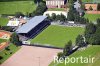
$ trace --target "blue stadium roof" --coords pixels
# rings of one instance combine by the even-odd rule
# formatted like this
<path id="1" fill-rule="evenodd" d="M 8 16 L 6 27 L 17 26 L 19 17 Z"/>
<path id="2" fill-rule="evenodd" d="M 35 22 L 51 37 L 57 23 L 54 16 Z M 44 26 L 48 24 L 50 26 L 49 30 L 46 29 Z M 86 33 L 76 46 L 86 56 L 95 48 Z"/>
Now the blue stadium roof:
<path id="1" fill-rule="evenodd" d="M 28 33 L 30 31 L 40 23 L 45 19 L 48 17 L 46 16 L 36 16 L 31 19 L 25 24 L 16 30 L 17 33 Z"/>

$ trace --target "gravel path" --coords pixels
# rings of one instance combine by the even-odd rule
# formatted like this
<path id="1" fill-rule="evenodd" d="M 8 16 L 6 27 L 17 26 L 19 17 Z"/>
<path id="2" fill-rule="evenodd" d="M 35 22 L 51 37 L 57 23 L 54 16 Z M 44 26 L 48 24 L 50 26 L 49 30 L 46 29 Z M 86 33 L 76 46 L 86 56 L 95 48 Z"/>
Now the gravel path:
<path id="1" fill-rule="evenodd" d="M 53 57 L 59 52 L 63 50 L 56 49 L 46 48 L 39 47 L 27 46 L 22 46 L 22 48 L 13 55 L 7 60 L 2 64 L 0 66 L 47 66 L 53 61 Z"/>

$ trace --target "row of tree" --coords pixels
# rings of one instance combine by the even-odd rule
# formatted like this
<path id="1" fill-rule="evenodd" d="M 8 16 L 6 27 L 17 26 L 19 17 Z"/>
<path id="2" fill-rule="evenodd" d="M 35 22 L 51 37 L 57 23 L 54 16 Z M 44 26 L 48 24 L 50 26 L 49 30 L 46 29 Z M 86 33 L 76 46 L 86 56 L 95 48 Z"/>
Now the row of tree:
<path id="1" fill-rule="evenodd" d="M 64 14 L 57 15 L 54 13 L 50 16 L 51 15 L 47 14 L 49 20 L 54 21 L 58 21 L 58 20 L 62 21 L 66 21 L 67 20 L 66 16 L 62 15 Z"/>
<path id="2" fill-rule="evenodd" d="M 82 35 L 78 35 L 76 39 L 76 46 L 75 44 L 76 48 L 73 50 L 74 47 L 72 45 L 72 41 L 71 40 L 67 42 L 69 43 L 65 44 L 64 49 L 63 47 L 63 52 L 58 53 L 58 59 L 62 57 L 65 58 L 63 57 L 67 56 L 71 54 L 79 48 L 82 47 L 87 46 L 87 43 L 85 41 L 85 37 Z"/>
<path id="3" fill-rule="evenodd" d="M 1 26 L 0 24 L 0 30 L 3 30 L 13 32 L 13 28 L 9 26 Z"/>

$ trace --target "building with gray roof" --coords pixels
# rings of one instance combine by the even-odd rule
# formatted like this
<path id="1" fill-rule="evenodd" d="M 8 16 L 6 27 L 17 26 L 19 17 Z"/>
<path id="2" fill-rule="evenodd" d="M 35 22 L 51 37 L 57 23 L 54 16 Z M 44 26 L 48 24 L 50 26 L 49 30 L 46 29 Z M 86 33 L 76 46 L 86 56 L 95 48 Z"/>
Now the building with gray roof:
<path id="1" fill-rule="evenodd" d="M 36 16 L 32 18 L 28 21 L 28 22 L 16 30 L 16 33 L 23 35 L 27 37 L 31 38 L 35 36 L 37 34 L 44 28 L 51 23 L 46 19 L 48 17 L 46 16 Z"/>

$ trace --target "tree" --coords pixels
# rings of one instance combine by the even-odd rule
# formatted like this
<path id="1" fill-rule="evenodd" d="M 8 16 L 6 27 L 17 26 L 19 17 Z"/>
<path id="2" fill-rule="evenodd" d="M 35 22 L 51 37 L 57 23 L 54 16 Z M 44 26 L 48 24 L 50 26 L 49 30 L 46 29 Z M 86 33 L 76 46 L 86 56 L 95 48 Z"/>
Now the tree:
<path id="1" fill-rule="evenodd" d="M 58 57 L 58 61 L 62 56 L 63 58 L 63 52 L 59 52 L 57 55 Z"/>
<path id="2" fill-rule="evenodd" d="M 10 50 L 9 46 L 4 49 L 8 51 Z"/>
<path id="3" fill-rule="evenodd" d="M 61 15 L 56 15 L 55 21 L 60 20 L 61 22 Z"/>
<path id="4" fill-rule="evenodd" d="M 10 42 L 16 45 L 17 46 L 22 45 L 19 43 L 21 43 L 19 39 L 19 37 L 17 33 L 14 33 L 11 35 Z"/>
<path id="5" fill-rule="evenodd" d="M 56 20 L 56 14 L 54 13 L 52 13 L 52 17 L 51 18 L 52 20 Z"/>
<path id="6" fill-rule="evenodd" d="M 50 20 L 52 20 L 50 15 L 48 14 L 46 14 L 47 18 Z"/>
<path id="7" fill-rule="evenodd" d="M 62 13 L 60 16 L 60 21 L 66 21 L 66 15 L 65 17 Z"/>
<path id="8" fill-rule="evenodd" d="M 39 3 L 43 1 L 44 0 L 34 0 L 34 3 L 38 4 L 37 5 L 37 7 Z"/>
<path id="9" fill-rule="evenodd" d="M 21 16 L 24 17 L 24 14 L 20 12 L 16 12 L 15 17 L 18 18 Z"/>
<path id="10" fill-rule="evenodd" d="M 0 56 L 0 60 L 4 59 L 2 58 L 4 57 Z"/>
<path id="11" fill-rule="evenodd" d="M 70 5 L 70 8 L 68 9 L 70 9 L 67 16 L 67 20 L 70 21 L 75 21 L 76 19 L 74 18 L 78 17 L 79 19 L 80 15 L 79 14 L 74 7 L 74 5 Z"/>
<path id="12" fill-rule="evenodd" d="M 98 3 L 97 10 L 100 11 L 100 3 Z"/>
<path id="13" fill-rule="evenodd" d="M 90 39 L 90 44 L 95 45 L 100 45 L 100 27 L 98 27 L 95 33 Z"/>
<path id="14" fill-rule="evenodd" d="M 89 10 L 91 10 L 92 12 L 93 9 L 91 5 L 89 8 Z"/>
<path id="15" fill-rule="evenodd" d="M 97 21 L 97 27 L 100 27 L 100 18 L 98 18 Z"/>
<path id="16" fill-rule="evenodd" d="M 90 38 L 91 36 L 92 38 L 92 36 L 96 31 L 96 27 L 93 23 L 89 23 L 86 25 L 85 32 L 85 37 L 87 42 L 90 43 L 90 40 L 89 42 Z"/>
<path id="17" fill-rule="evenodd" d="M 37 15 L 43 15 L 43 14 L 47 9 L 46 4 L 44 2 L 40 2 L 36 9 L 31 15 L 32 16 L 37 16 L 35 15 L 39 16 Z"/>
<path id="18" fill-rule="evenodd" d="M 74 21 L 75 17 L 74 18 L 74 13 L 70 10 L 69 10 L 67 18 L 68 21 Z"/>
<path id="19" fill-rule="evenodd" d="M 67 20 L 65 16 L 63 14 L 57 15 L 54 13 L 52 13 L 52 16 L 49 16 L 49 14 L 47 14 L 49 20 L 58 21 L 56 20 L 65 21 Z"/>
<path id="20" fill-rule="evenodd" d="M 94 34 L 96 31 L 96 27 L 93 23 L 89 23 L 87 24 L 85 30 L 86 28 L 85 32 L 90 34 Z"/>
<path id="21" fill-rule="evenodd" d="M 88 18 L 86 18 L 86 24 L 88 24 L 90 22 Z"/>
<path id="22" fill-rule="evenodd" d="M 82 4 L 82 0 L 78 0 L 80 4 Z"/>
<path id="23" fill-rule="evenodd" d="M 86 44 L 84 40 L 85 40 L 82 35 L 78 35 L 76 39 L 76 45 L 80 47 L 84 47 Z"/>
<path id="24" fill-rule="evenodd" d="M 2 27 L 0 24 L 0 29 L 1 31 Z"/>
<path id="25" fill-rule="evenodd" d="M 69 3 L 70 5 L 74 3 L 74 0 L 69 0 Z"/>
<path id="26" fill-rule="evenodd" d="M 1 30 L 5 30 L 8 31 L 13 32 L 13 28 L 9 26 L 2 26 Z"/>
<path id="27" fill-rule="evenodd" d="M 71 40 L 69 41 L 68 42 L 65 46 L 63 50 L 63 52 L 65 56 L 70 54 L 72 50 L 72 41 Z"/>

